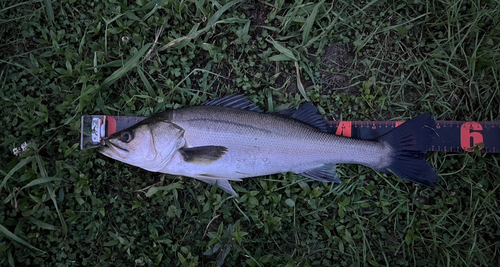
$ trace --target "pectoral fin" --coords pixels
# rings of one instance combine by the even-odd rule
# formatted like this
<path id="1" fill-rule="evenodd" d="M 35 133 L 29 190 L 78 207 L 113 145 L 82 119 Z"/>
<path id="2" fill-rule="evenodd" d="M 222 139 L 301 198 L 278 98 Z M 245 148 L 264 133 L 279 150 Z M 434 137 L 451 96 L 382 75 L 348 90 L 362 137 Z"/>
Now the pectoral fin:
<path id="1" fill-rule="evenodd" d="M 203 178 L 197 177 L 196 179 L 200 180 L 206 183 L 213 185 L 217 183 L 218 187 L 220 188 L 229 194 L 233 196 L 238 196 L 230 184 L 228 180 L 222 179 L 217 179 Z"/>
<path id="2" fill-rule="evenodd" d="M 219 146 L 200 146 L 202 147 L 184 148 L 179 149 L 179 151 L 183 157 L 185 161 L 190 163 L 202 165 L 207 165 L 212 163 L 216 161 L 222 157 L 227 151 L 227 147 Z"/>
<path id="3" fill-rule="evenodd" d="M 326 164 L 322 166 L 317 168 L 316 168 L 304 171 L 305 172 L 300 173 L 301 175 L 317 181 L 326 182 L 328 182 L 341 183 L 341 182 L 336 173 L 336 164 Z"/>

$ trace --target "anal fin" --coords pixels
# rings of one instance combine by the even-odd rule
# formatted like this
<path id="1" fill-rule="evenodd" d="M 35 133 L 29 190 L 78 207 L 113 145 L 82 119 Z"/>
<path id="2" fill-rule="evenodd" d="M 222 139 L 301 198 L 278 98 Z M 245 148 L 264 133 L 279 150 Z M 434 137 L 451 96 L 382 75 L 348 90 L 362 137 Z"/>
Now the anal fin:
<path id="1" fill-rule="evenodd" d="M 179 149 L 179 151 L 183 157 L 185 161 L 190 163 L 202 165 L 207 165 L 212 163 L 216 161 L 222 157 L 227 151 L 227 147 L 221 146 L 202 146 L 198 147 L 188 148 L 183 148 Z"/>
<path id="2" fill-rule="evenodd" d="M 324 182 L 328 182 L 341 183 L 341 182 L 336 172 L 336 164 L 324 164 L 323 166 L 305 171 L 299 174 L 301 175 L 314 180 Z"/>

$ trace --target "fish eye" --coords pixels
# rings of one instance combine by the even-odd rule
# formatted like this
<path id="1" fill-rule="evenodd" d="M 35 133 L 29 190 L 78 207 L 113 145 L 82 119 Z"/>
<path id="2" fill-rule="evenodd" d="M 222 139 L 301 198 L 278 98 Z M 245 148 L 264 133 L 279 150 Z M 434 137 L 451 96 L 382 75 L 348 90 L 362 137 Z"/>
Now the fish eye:
<path id="1" fill-rule="evenodd" d="M 129 143 L 134 137 L 132 132 L 130 131 L 125 131 L 120 134 L 120 136 L 119 140 L 125 143 Z"/>

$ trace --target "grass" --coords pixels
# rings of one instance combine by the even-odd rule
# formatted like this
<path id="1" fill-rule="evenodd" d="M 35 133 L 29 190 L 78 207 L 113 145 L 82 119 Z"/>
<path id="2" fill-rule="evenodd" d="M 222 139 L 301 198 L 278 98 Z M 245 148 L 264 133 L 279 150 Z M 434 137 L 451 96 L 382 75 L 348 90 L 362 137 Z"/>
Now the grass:
<path id="1" fill-rule="evenodd" d="M 428 158 L 443 179 L 436 189 L 423 188 L 360 166 L 341 166 L 339 171 L 343 184 L 337 185 L 315 182 L 290 173 L 250 179 L 232 185 L 240 195 L 235 198 L 194 179 L 149 172 L 105 158 L 94 151 L 78 150 L 80 116 L 86 114 L 137 115 L 147 116 L 168 109 L 196 105 L 214 97 L 240 92 L 267 111 L 282 110 L 310 99 L 328 119 L 361 120 L 405 119 L 430 111 L 440 120 L 500 120 L 500 3 L 496 1 L 346 1 L 229 1 L 180 1 L 38 0 L 18 2 L 8 0 L 0 2 L 0 104 L 2 108 L 0 144 L 2 148 L 0 171 L 0 263 L 5 266 L 156 266 L 241 266 L 494 266 L 499 266 L 500 242 L 499 159 L 497 154 L 429 153 Z M 12 153 L 15 147 L 23 152 L 17 156 Z"/>

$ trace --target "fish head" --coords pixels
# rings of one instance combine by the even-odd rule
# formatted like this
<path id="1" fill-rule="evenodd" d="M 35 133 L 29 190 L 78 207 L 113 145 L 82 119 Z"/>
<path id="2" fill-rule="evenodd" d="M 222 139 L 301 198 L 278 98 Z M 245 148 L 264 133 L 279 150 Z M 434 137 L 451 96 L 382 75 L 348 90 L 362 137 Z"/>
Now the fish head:
<path id="1" fill-rule="evenodd" d="M 98 152 L 106 156 L 125 163 L 151 171 L 159 171 L 167 164 L 177 150 L 183 147 L 185 143 L 183 136 L 185 130 L 170 122 L 157 122 L 150 124 L 140 124 L 111 135 L 105 139 L 105 146 L 98 148 Z"/>

